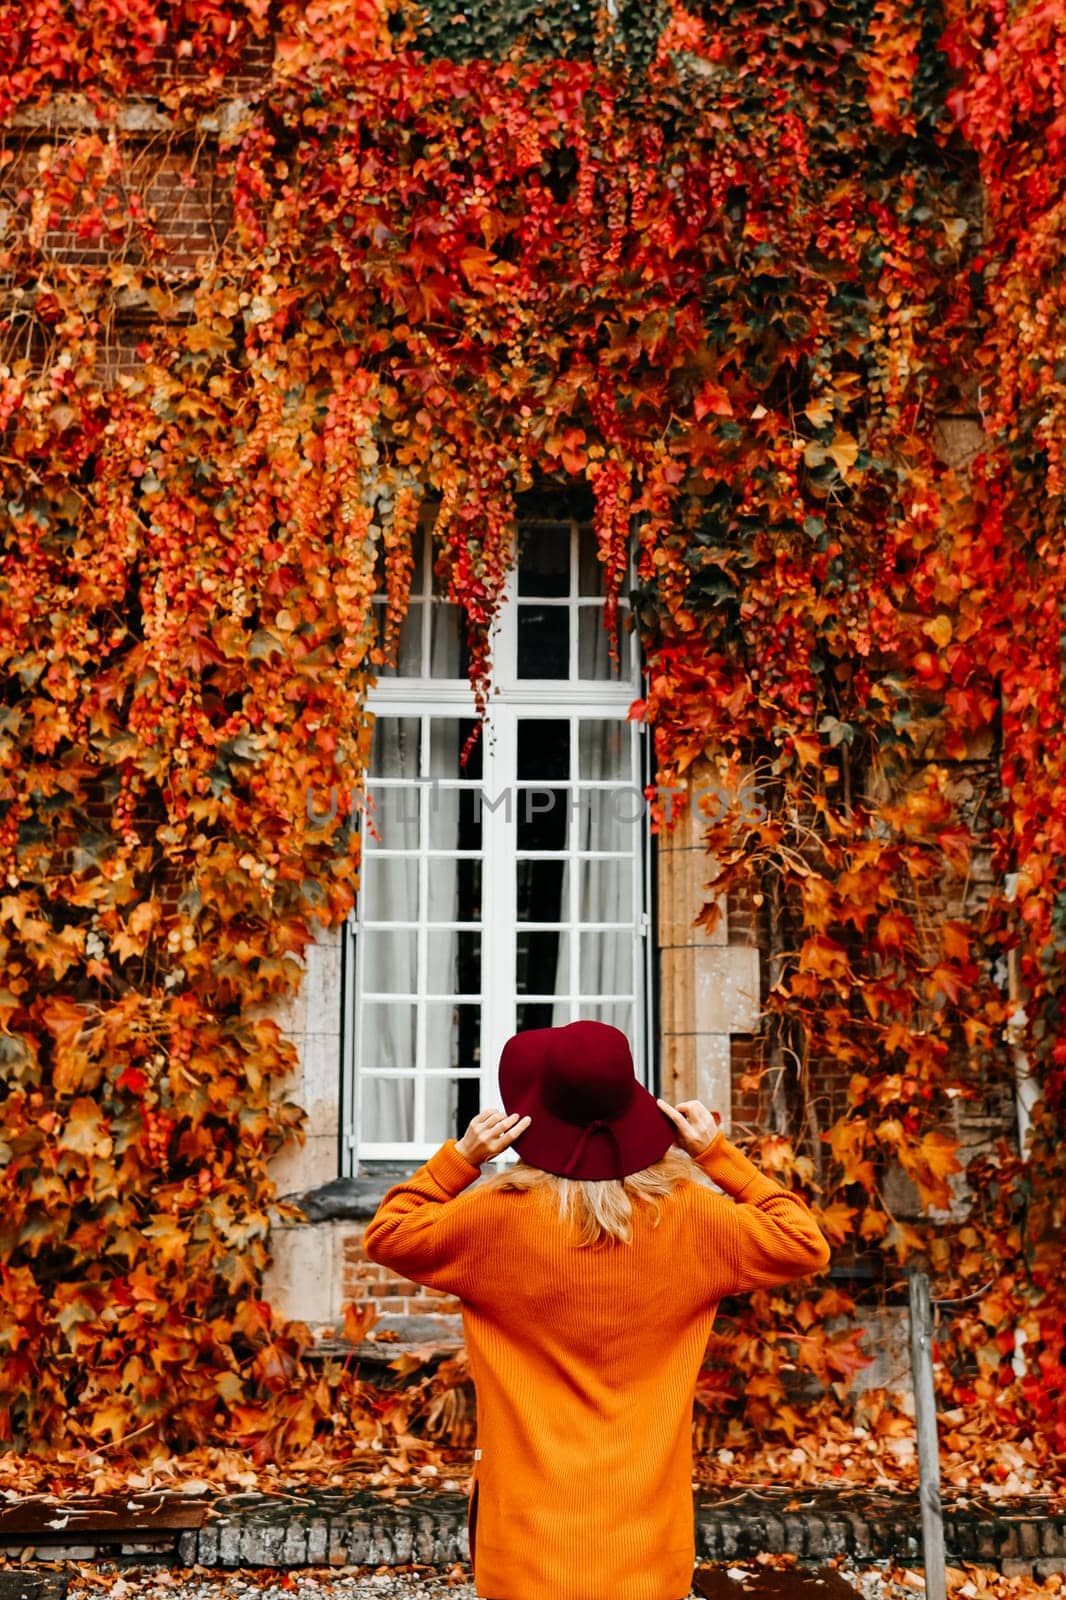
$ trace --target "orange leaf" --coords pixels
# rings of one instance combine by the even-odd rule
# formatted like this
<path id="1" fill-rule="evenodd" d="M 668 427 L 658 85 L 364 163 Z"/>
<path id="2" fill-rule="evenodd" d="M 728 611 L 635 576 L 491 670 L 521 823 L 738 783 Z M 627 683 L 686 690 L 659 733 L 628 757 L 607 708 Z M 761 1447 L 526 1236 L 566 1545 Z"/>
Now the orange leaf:
<path id="1" fill-rule="evenodd" d="M 812 1210 L 820 1228 L 826 1235 L 831 1244 L 841 1244 L 850 1236 L 859 1208 L 847 1205 L 841 1201 L 835 1201 L 824 1207 L 812 1206 Z"/>
<path id="2" fill-rule="evenodd" d="M 377 1321 L 378 1314 L 374 1305 L 370 1301 L 358 1306 L 355 1302 L 349 1302 L 344 1306 L 343 1329 L 345 1339 L 354 1345 L 363 1342 Z"/>
<path id="3" fill-rule="evenodd" d="M 73 1101 L 66 1121 L 57 1138 L 59 1148 L 84 1156 L 108 1156 L 112 1149 L 112 1141 L 100 1109 L 94 1100 L 88 1096 L 81 1096 Z"/>

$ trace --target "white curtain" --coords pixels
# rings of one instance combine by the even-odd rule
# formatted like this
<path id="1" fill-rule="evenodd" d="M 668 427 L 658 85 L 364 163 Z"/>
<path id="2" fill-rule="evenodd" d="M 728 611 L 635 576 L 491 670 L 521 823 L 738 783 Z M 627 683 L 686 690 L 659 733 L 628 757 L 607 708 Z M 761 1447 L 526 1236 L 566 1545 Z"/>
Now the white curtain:
<path id="1" fill-rule="evenodd" d="M 393 1002 L 363 1002 L 358 1022 L 362 1032 L 360 1141 L 372 1143 L 443 1139 L 454 1131 L 456 1090 L 454 1080 L 425 1076 L 424 1128 L 416 1127 L 414 1078 L 386 1078 L 375 1074 L 408 1067 L 425 1074 L 455 1064 L 455 1030 L 452 1006 L 443 1000 L 428 1003 L 424 1045 L 420 1060 L 416 1052 L 417 934 L 413 928 L 402 932 L 359 931 L 361 989 L 398 995 Z M 455 848 L 458 836 L 459 792 L 416 782 L 422 772 L 420 719 L 381 713 L 375 722 L 373 768 L 376 776 L 404 781 L 404 788 L 378 788 L 377 826 L 383 848 L 419 851 L 421 814 L 433 848 Z M 365 853 L 360 901 L 360 918 L 410 922 L 455 920 L 459 914 L 457 864 L 453 857 L 436 856 L 427 863 L 425 902 L 419 893 L 420 856 L 402 859 L 381 858 L 371 841 Z M 455 989 L 457 930 L 440 928 L 427 937 L 421 993 L 448 997 Z M 459 621 L 457 607 L 432 606 L 429 673 L 435 679 L 459 675 Z M 459 733 L 457 720 L 445 717 L 427 722 L 429 776 L 458 777 Z M 410 662 L 406 669 L 417 674 L 419 662 Z"/>
<path id="2" fill-rule="evenodd" d="M 361 991 L 397 994 L 393 1001 L 360 1001 L 360 1112 L 359 1135 L 362 1142 L 406 1141 L 414 1138 L 414 1084 L 412 1079 L 378 1077 L 377 1072 L 414 1067 L 416 1012 L 408 997 L 417 993 L 416 929 L 390 931 L 359 928 L 357 957 Z M 359 897 L 360 920 L 417 922 L 419 914 L 419 863 L 416 855 L 398 859 L 379 856 L 377 843 L 366 834 Z M 419 719 L 379 714 L 374 726 L 372 772 L 374 777 L 413 780 L 419 773 Z M 421 799 L 417 787 L 398 789 L 374 785 L 372 776 L 369 786 L 376 805 L 371 813 L 383 848 L 417 850 Z"/>
<path id="3" fill-rule="evenodd" d="M 632 993 L 636 931 L 632 861 L 584 861 L 574 863 L 578 872 L 576 919 L 584 923 L 622 921 L 628 927 L 570 935 L 578 941 L 577 983 L 580 994 L 596 994 L 606 998 L 570 1007 L 564 1001 L 553 1007 L 553 1025 L 570 1020 L 600 1020 L 622 1028 L 633 1043 L 633 1002 L 607 998 Z M 570 841 L 578 851 L 601 849 L 639 851 L 638 798 L 632 785 L 628 724 L 615 719 L 585 720 L 579 726 L 576 772 L 571 775 L 577 789 L 571 791 Z M 580 607 L 578 647 L 582 675 L 606 681 L 614 677 L 601 607 Z M 561 945 L 555 985 L 555 994 L 568 994 L 571 980 L 565 941 Z M 568 859 L 563 871 L 560 918 L 570 919 L 571 863 Z M 606 789 L 583 789 L 585 782 L 609 782 Z M 624 661 L 628 640 L 623 634 L 618 644 Z"/>

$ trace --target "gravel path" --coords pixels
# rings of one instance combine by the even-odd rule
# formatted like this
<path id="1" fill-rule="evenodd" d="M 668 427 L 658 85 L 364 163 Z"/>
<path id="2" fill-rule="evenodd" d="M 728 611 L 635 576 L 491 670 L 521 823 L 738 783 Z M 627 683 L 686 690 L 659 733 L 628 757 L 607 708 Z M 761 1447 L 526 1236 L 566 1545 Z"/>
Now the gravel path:
<path id="1" fill-rule="evenodd" d="M 198 1568 L 187 1570 L 128 1568 L 118 1571 L 104 1564 L 68 1566 L 70 1600 L 446 1600 L 479 1600 L 464 1569 L 373 1572 L 364 1569 L 305 1569 L 284 1574 L 244 1571 L 221 1573 Z M 906 1574 L 896 1566 L 889 1575 L 885 1564 L 855 1567 L 845 1563 L 834 1570 L 864 1600 L 916 1600 L 925 1593 L 917 1574 Z M 784 1582 L 778 1593 L 796 1594 L 798 1600 L 816 1600 L 820 1585 L 811 1569 L 777 1570 L 776 1576 Z M 744 1577 L 756 1568 L 749 1564 L 725 1568 L 739 1600 L 760 1590 L 745 1590 Z M 1066 1595 L 1066 1582 L 1061 1590 L 1051 1585 L 1044 1593 Z"/>

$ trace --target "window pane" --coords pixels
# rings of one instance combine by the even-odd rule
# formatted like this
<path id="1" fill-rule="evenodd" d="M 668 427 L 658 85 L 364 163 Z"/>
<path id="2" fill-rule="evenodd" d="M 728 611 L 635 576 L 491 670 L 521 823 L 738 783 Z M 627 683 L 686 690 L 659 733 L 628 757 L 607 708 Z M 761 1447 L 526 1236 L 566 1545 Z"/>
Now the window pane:
<path id="1" fill-rule="evenodd" d="M 571 531 L 568 525 L 526 523 L 519 526 L 518 594 L 543 598 L 564 597 L 570 594 Z"/>
<path id="2" fill-rule="evenodd" d="M 628 930 L 613 930 L 602 933 L 591 934 L 583 932 L 580 936 L 580 993 L 585 996 L 606 995 L 628 995 L 632 993 L 634 961 L 634 945 L 635 933 Z"/>
<path id="3" fill-rule="evenodd" d="M 361 1082 L 361 1139 L 367 1143 L 411 1142 L 414 1138 L 414 1079 L 394 1079 L 365 1076 Z"/>
<path id="4" fill-rule="evenodd" d="M 565 849 L 567 840 L 570 793 L 567 789 L 551 789 L 541 786 L 522 785 L 518 789 L 516 811 L 516 836 L 518 849 L 542 851 Z"/>
<path id="5" fill-rule="evenodd" d="M 579 574 L 578 593 L 584 597 L 602 597 L 605 592 L 604 569 L 599 559 L 597 541 L 591 524 L 582 524 L 578 531 L 578 564 Z M 633 586 L 633 550 L 631 541 L 630 556 L 626 577 L 622 585 L 623 594 Z"/>
<path id="6" fill-rule="evenodd" d="M 634 922 L 633 894 L 633 866 L 630 860 L 600 861 L 580 861 L 580 880 L 579 913 L 581 922 Z"/>
<path id="7" fill-rule="evenodd" d="M 359 934 L 358 958 L 361 970 L 361 986 L 363 990 L 382 993 L 413 994 L 417 992 L 416 952 L 417 938 L 415 930 L 396 931 L 370 930 Z"/>
<path id="8" fill-rule="evenodd" d="M 569 993 L 569 935 L 563 930 L 528 930 L 518 932 L 516 940 L 516 989 L 518 994 L 554 995 Z"/>
<path id="9" fill-rule="evenodd" d="M 420 596 L 426 591 L 426 554 L 431 548 L 431 530 L 423 524 L 413 530 L 411 538 L 414 561 L 411 585 L 411 594 Z"/>
<path id="10" fill-rule="evenodd" d="M 435 679 L 446 678 L 460 678 L 465 675 L 461 616 L 459 606 L 435 601 L 431 603 L 430 618 L 430 677 Z"/>
<path id="11" fill-rule="evenodd" d="M 604 590 L 603 567 L 598 558 L 598 545 L 593 528 L 586 524 L 578 529 L 578 570 L 579 576 L 578 591 L 581 596 L 601 596 Z"/>
<path id="12" fill-rule="evenodd" d="M 629 665 L 632 640 L 626 629 L 627 609 L 620 606 L 618 617 L 618 640 L 619 662 L 615 666 L 609 656 L 610 636 L 604 624 L 603 606 L 583 604 L 578 607 L 578 675 L 582 680 L 615 681 L 629 677 Z"/>
<path id="13" fill-rule="evenodd" d="M 472 746 L 465 769 L 460 769 L 459 758 L 466 740 L 475 725 L 472 719 L 451 717 L 433 717 L 430 724 L 429 776 L 469 780 L 480 779 L 482 772 L 482 757 L 484 730 Z"/>
<path id="14" fill-rule="evenodd" d="M 615 719 L 583 720 L 579 723 L 578 738 L 578 769 L 580 777 L 598 780 L 629 779 L 631 775 L 631 728 L 628 723 Z"/>
<path id="15" fill-rule="evenodd" d="M 520 718 L 517 725 L 517 775 L 519 779 L 566 778 L 570 777 L 570 721 L 565 718 Z"/>
<path id="16" fill-rule="evenodd" d="M 377 668 L 378 676 L 383 677 L 412 676 L 422 676 L 422 604 L 413 600 L 401 622 L 398 641 L 396 645 L 396 665 L 383 664 Z M 386 615 L 386 604 L 382 601 L 373 603 L 377 626 L 377 644 L 383 646 Z"/>
<path id="17" fill-rule="evenodd" d="M 627 1035 L 632 1049 L 635 1044 L 633 1029 L 633 1005 L 631 1001 L 617 1001 L 600 1003 L 587 1002 L 580 1005 L 580 1017 L 584 1020 L 597 1020 L 617 1028 Z"/>
<path id="18" fill-rule="evenodd" d="M 553 1001 L 521 1002 L 516 1006 L 516 1031 L 524 1031 L 528 1029 L 561 1026 L 574 1019 L 571 1014 L 571 1002 L 565 999 Z"/>
<path id="19" fill-rule="evenodd" d="M 438 787 L 428 786 L 424 803 L 429 813 L 429 849 L 480 850 L 482 845 L 482 807 L 477 789 L 456 789 L 443 785 Z"/>
<path id="20" fill-rule="evenodd" d="M 479 921 L 481 914 L 481 863 L 478 859 L 458 861 L 444 858 L 431 858 L 428 863 L 428 905 L 427 922 Z"/>
<path id="21" fill-rule="evenodd" d="M 419 914 L 418 880 L 419 874 L 418 858 L 385 858 L 368 853 L 361 863 L 361 881 L 358 893 L 358 908 L 360 920 L 364 922 L 417 922 Z"/>
<path id="22" fill-rule="evenodd" d="M 440 1144 L 446 1139 L 460 1137 L 480 1108 L 480 1084 L 478 1079 L 462 1079 L 440 1077 L 427 1079 L 425 1090 L 425 1140 Z"/>
<path id="23" fill-rule="evenodd" d="M 456 929 L 430 930 L 427 934 L 427 966 L 425 992 L 429 994 L 448 995 L 460 993 L 477 994 L 481 993 L 481 933 Z"/>
<path id="24" fill-rule="evenodd" d="M 420 718 L 414 717 L 400 717 L 378 714 L 375 718 L 372 735 L 369 772 L 373 776 L 415 779 L 419 773 Z"/>
<path id="25" fill-rule="evenodd" d="M 360 1058 L 364 1070 L 413 1069 L 416 1065 L 416 1021 L 417 1009 L 415 1003 L 397 1000 L 387 1002 L 363 1001 L 361 1008 L 362 1046 Z"/>
<path id="26" fill-rule="evenodd" d="M 593 850 L 622 850 L 634 852 L 637 846 L 645 802 L 641 790 L 635 785 L 620 782 L 606 789 L 579 788 L 575 797 L 573 815 L 578 848 Z"/>
<path id="27" fill-rule="evenodd" d="M 419 845 L 419 815 L 422 798 L 417 788 L 384 786 L 371 783 L 366 791 L 366 817 L 364 825 L 364 838 L 367 851 L 378 849 L 417 849 Z"/>
<path id="28" fill-rule="evenodd" d="M 427 1072 L 450 1071 L 477 1068 L 480 1054 L 480 1005 L 472 1003 L 457 1004 L 450 1001 L 426 1003 L 426 1040 L 424 1068 Z"/>
<path id="29" fill-rule="evenodd" d="M 570 673 L 569 650 L 569 629 L 570 609 L 566 606 L 541 607 L 519 603 L 517 623 L 517 656 L 516 673 L 518 678 L 567 679 Z"/>
<path id="30" fill-rule="evenodd" d="M 518 922 L 558 922 L 565 919 L 567 911 L 564 895 L 566 862 L 559 860 L 519 860 L 516 864 L 516 913 Z"/>

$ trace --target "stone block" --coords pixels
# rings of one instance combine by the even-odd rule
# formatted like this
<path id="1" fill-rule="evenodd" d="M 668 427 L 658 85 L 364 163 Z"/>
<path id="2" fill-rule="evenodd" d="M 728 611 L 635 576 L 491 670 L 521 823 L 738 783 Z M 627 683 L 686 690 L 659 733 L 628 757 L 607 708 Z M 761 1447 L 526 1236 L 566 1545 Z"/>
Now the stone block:
<path id="1" fill-rule="evenodd" d="M 205 1566 L 213 1566 L 219 1563 L 219 1541 L 220 1529 L 218 1524 L 209 1523 L 192 1535 L 195 1542 L 195 1561 Z M 183 1534 L 182 1539 L 189 1537 Z"/>
<path id="2" fill-rule="evenodd" d="M 760 962 L 758 949 L 753 946 L 724 946 L 695 949 L 692 953 L 694 973 L 694 1032 L 699 1033 L 752 1033 L 758 1030 L 760 1015 Z"/>
<path id="3" fill-rule="evenodd" d="M 848 1517 L 850 1536 L 851 1551 L 857 1558 L 868 1559 L 875 1555 L 874 1540 L 870 1527 L 862 1517 L 854 1514 Z"/>
<path id="4" fill-rule="evenodd" d="M 724 897 L 718 897 L 719 916 L 712 933 L 694 925 L 694 920 L 712 897 L 707 886 L 717 870 L 714 859 L 700 847 L 660 847 L 658 863 L 657 936 L 661 947 L 693 945 L 724 945 L 729 941 Z"/>
<path id="5" fill-rule="evenodd" d="M 324 932 L 305 952 L 305 975 L 303 987 L 305 995 L 307 1026 L 316 1031 L 340 1035 L 342 1025 L 341 956 L 341 929 L 332 929 Z"/>
<path id="6" fill-rule="evenodd" d="M 999 1570 L 1004 1577 L 1032 1577 L 1034 1569 L 1034 1562 L 1030 1559 L 1010 1557 L 1003 1559 L 999 1564 Z"/>
<path id="7" fill-rule="evenodd" d="M 243 1536 L 244 1530 L 239 1522 L 223 1523 L 219 1529 L 216 1560 L 220 1566 L 235 1567 L 240 1565 L 243 1557 Z"/>
<path id="8" fill-rule="evenodd" d="M 726 1033 L 698 1033 L 692 1036 L 695 1060 L 695 1094 L 705 1105 L 718 1111 L 727 1137 L 731 1130 L 731 1109 L 732 1091 L 730 1038 Z"/>
<path id="9" fill-rule="evenodd" d="M 344 1519 L 332 1519 L 329 1525 L 328 1564 L 332 1566 L 341 1566 L 347 1564 L 347 1556 L 349 1537 L 349 1529 L 347 1523 Z"/>
<path id="10" fill-rule="evenodd" d="M 382 1542 L 375 1527 L 360 1526 L 350 1521 L 346 1526 L 346 1558 L 349 1565 L 364 1565 L 385 1564 L 385 1558 L 382 1552 Z"/>
<path id="11" fill-rule="evenodd" d="M 271 1230 L 270 1243 L 273 1259 L 264 1276 L 263 1295 L 279 1316 L 318 1326 L 335 1323 L 341 1316 L 342 1264 L 336 1261 L 338 1228 L 331 1224 L 276 1226 Z"/>
<path id="12" fill-rule="evenodd" d="M 663 1094 L 675 1103 L 684 1099 L 696 1097 L 720 1112 L 727 1137 L 731 1130 L 731 1097 L 730 1042 L 728 1034 L 664 1032 L 661 1037 L 662 1075 Z"/>
<path id="13" fill-rule="evenodd" d="M 287 1518 L 280 1514 L 277 1521 L 265 1521 L 249 1524 L 244 1527 L 240 1544 L 241 1564 L 252 1566 L 275 1567 L 281 1563 L 287 1535 Z"/>
<path id="14" fill-rule="evenodd" d="M 198 1551 L 198 1530 L 190 1529 L 178 1534 L 177 1547 L 178 1564 L 183 1567 L 190 1567 L 201 1560 Z"/>
<path id="15" fill-rule="evenodd" d="M 299 1042 L 302 1071 L 302 1086 L 293 1096 L 308 1114 L 308 1138 L 330 1137 L 336 1143 L 339 1130 L 341 1083 L 340 1039 L 338 1035 L 317 1031 L 305 1033 Z"/>
<path id="16" fill-rule="evenodd" d="M 690 946 L 662 948 L 659 957 L 661 1008 L 661 1027 L 664 1038 L 693 1033 L 695 1029 L 694 1016 L 694 990 L 693 953 Z"/>
<path id="17" fill-rule="evenodd" d="M 1016 1533 L 1015 1547 L 1017 1556 L 1035 1558 L 1040 1554 L 1040 1531 L 1037 1523 L 1026 1520 L 1015 1523 Z"/>
<path id="18" fill-rule="evenodd" d="M 1041 1549 L 1044 1554 L 1054 1556 L 1066 1556 L 1066 1525 L 1063 1521 L 1048 1517 L 1041 1525 Z"/>
<path id="19" fill-rule="evenodd" d="M 282 1563 L 286 1566 L 300 1566 L 306 1564 L 308 1559 L 308 1544 L 307 1529 L 300 1517 L 293 1517 L 287 1521 L 284 1531 L 285 1535 L 282 1550 Z"/>
<path id="20" fill-rule="evenodd" d="M 768 1548 L 765 1514 L 745 1517 L 741 1525 L 738 1537 L 738 1556 L 742 1558 L 753 1555 Z"/>
<path id="21" fill-rule="evenodd" d="M 338 1140 L 336 1135 L 309 1133 L 303 1146 L 290 1145 L 271 1161 L 269 1170 L 279 1195 L 294 1195 L 334 1181 L 338 1175 Z"/>
<path id="22" fill-rule="evenodd" d="M 738 1554 L 741 1532 L 741 1525 L 734 1520 L 726 1519 L 718 1523 L 719 1530 L 718 1547 L 723 1557 L 732 1557 Z"/>
<path id="23" fill-rule="evenodd" d="M 290 994 L 279 995 L 249 1007 L 247 1013 L 251 1020 L 268 1019 L 274 1021 L 285 1035 L 295 1038 L 305 1030 L 308 1015 L 303 983 L 301 964 L 293 958 L 293 973 L 300 986 Z"/>
<path id="24" fill-rule="evenodd" d="M 1036 1578 L 1041 1579 L 1059 1574 L 1066 1573 L 1066 1556 L 1059 1556 L 1055 1557 L 1045 1557 L 1038 1559 L 1033 1563 Z"/>
<path id="25" fill-rule="evenodd" d="M 391 1546 L 390 1558 L 393 1563 L 399 1564 L 410 1563 L 414 1558 L 414 1546 L 413 1529 L 406 1519 L 398 1520 L 387 1530 L 383 1530 L 383 1534 L 388 1538 Z"/>
<path id="26" fill-rule="evenodd" d="M 779 1518 L 767 1515 L 766 1522 L 765 1550 L 772 1553 L 781 1553 L 789 1548 L 784 1522 Z"/>
<path id="27" fill-rule="evenodd" d="M 827 1552 L 836 1555 L 845 1555 L 849 1553 L 850 1547 L 850 1524 L 844 1517 L 829 1517 L 826 1523 L 826 1534 Z"/>
<path id="28" fill-rule="evenodd" d="M 833 1547 L 829 1538 L 827 1525 L 824 1519 L 814 1514 L 808 1514 L 805 1519 L 806 1531 L 806 1554 L 812 1558 L 821 1558 L 833 1553 Z"/>
<path id="29" fill-rule="evenodd" d="M 782 1518 L 785 1532 L 785 1550 L 801 1557 L 808 1553 L 807 1546 L 807 1519 L 793 1514 L 784 1514 Z"/>
<path id="30" fill-rule="evenodd" d="M 328 1558 L 329 1540 L 329 1523 L 324 1517 L 315 1517 L 310 1520 L 307 1526 L 306 1559 L 310 1566 L 325 1564 Z"/>
<path id="31" fill-rule="evenodd" d="M 959 1561 L 974 1561 L 977 1555 L 977 1529 L 970 1521 L 953 1517 L 950 1513 L 945 1513 L 945 1542 L 949 1558 Z"/>

